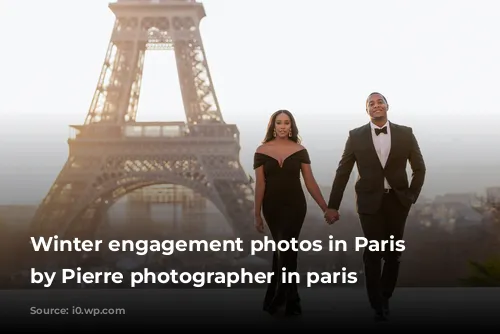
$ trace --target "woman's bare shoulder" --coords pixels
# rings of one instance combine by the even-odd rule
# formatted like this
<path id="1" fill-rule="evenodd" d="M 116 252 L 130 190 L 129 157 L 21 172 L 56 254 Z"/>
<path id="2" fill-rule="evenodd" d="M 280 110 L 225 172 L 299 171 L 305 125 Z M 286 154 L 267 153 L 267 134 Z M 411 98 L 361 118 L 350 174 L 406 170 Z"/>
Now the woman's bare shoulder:
<path id="1" fill-rule="evenodd" d="M 306 150 L 306 147 L 304 145 L 296 143 L 294 146 L 297 151 L 302 150 Z"/>
<path id="2" fill-rule="evenodd" d="M 258 146 L 255 152 L 258 153 L 264 153 L 264 154 L 269 151 L 269 149 L 273 146 L 269 141 L 268 143 L 260 144 L 262 145 Z"/>

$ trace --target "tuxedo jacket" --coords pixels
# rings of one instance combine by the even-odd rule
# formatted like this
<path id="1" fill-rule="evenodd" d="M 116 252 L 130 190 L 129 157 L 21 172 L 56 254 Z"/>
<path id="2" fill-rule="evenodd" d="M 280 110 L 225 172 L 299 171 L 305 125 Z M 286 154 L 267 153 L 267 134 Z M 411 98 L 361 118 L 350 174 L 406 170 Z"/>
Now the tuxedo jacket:
<path id="1" fill-rule="evenodd" d="M 358 177 L 355 184 L 356 206 L 358 213 L 365 214 L 375 213 L 379 209 L 385 190 L 384 177 L 402 204 L 409 209 L 417 200 L 424 182 L 426 170 L 424 160 L 417 141 L 411 128 L 409 127 L 388 122 L 391 138 L 391 148 L 384 168 L 378 156 L 373 142 L 370 123 L 349 131 L 349 135 L 340 161 L 337 169 L 327 207 L 339 210 L 344 191 L 355 163 L 358 170 Z M 409 161 L 413 173 L 409 184 L 406 168 Z"/>

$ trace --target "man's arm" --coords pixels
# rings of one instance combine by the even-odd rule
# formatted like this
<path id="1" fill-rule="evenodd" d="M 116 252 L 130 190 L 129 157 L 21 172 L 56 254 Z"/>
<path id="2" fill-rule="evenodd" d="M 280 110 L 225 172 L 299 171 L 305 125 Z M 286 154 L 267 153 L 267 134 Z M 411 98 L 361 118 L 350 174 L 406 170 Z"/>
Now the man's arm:
<path id="1" fill-rule="evenodd" d="M 411 128 L 410 127 L 411 143 L 411 147 L 410 154 L 408 159 L 412 170 L 412 177 L 409 189 L 410 193 L 412 197 L 412 202 L 415 204 L 418 198 L 424 183 L 426 171 L 426 168 L 423 157 L 416 138 Z"/>
<path id="2" fill-rule="evenodd" d="M 354 165 L 356 161 L 352 143 L 352 132 L 350 132 L 346 142 L 344 150 L 340 161 L 337 168 L 330 195 L 328 204 L 328 208 L 338 210 L 340 206 L 343 196 L 345 188 L 347 184 Z"/>

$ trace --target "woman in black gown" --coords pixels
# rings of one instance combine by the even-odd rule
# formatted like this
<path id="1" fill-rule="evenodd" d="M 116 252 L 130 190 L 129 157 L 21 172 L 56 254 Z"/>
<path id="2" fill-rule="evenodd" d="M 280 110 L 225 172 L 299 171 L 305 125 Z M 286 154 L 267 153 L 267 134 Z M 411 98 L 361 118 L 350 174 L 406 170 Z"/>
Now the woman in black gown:
<path id="1" fill-rule="evenodd" d="M 256 177 L 255 200 L 255 226 L 259 232 L 263 232 L 264 227 L 262 214 L 276 243 L 282 240 L 298 239 L 307 211 L 307 206 L 299 175 L 302 173 L 307 190 L 320 207 L 323 212 L 327 209 L 327 205 L 313 176 L 310 165 L 310 161 L 307 149 L 302 146 L 298 135 L 298 129 L 292 114 L 286 110 L 279 110 L 271 116 L 265 138 L 262 145 L 257 148 L 254 157 L 254 166 Z M 287 315 L 297 315 L 302 313 L 298 291 L 296 283 L 282 283 L 281 278 L 284 266 L 287 272 L 297 272 L 297 251 L 274 251 L 272 269 L 274 274 L 271 282 L 268 286 L 264 301 L 264 310 L 273 315 L 283 305 Z"/>

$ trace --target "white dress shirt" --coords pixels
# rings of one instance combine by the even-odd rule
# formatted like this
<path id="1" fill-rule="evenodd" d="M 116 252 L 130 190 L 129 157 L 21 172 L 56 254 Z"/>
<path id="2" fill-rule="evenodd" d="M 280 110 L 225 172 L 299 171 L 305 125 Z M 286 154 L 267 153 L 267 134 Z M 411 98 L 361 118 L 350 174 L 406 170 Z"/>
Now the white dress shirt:
<path id="1" fill-rule="evenodd" d="M 370 121 L 372 137 L 374 146 L 382 167 L 385 167 L 391 148 L 391 134 L 390 129 L 389 122 L 385 122 L 387 123 L 381 127 L 380 127 L 371 122 Z M 386 126 L 387 128 L 387 134 L 381 133 L 377 136 L 375 133 L 376 128 L 380 129 Z M 385 189 L 389 189 L 391 188 L 389 184 L 385 178 L 384 179 Z"/>

